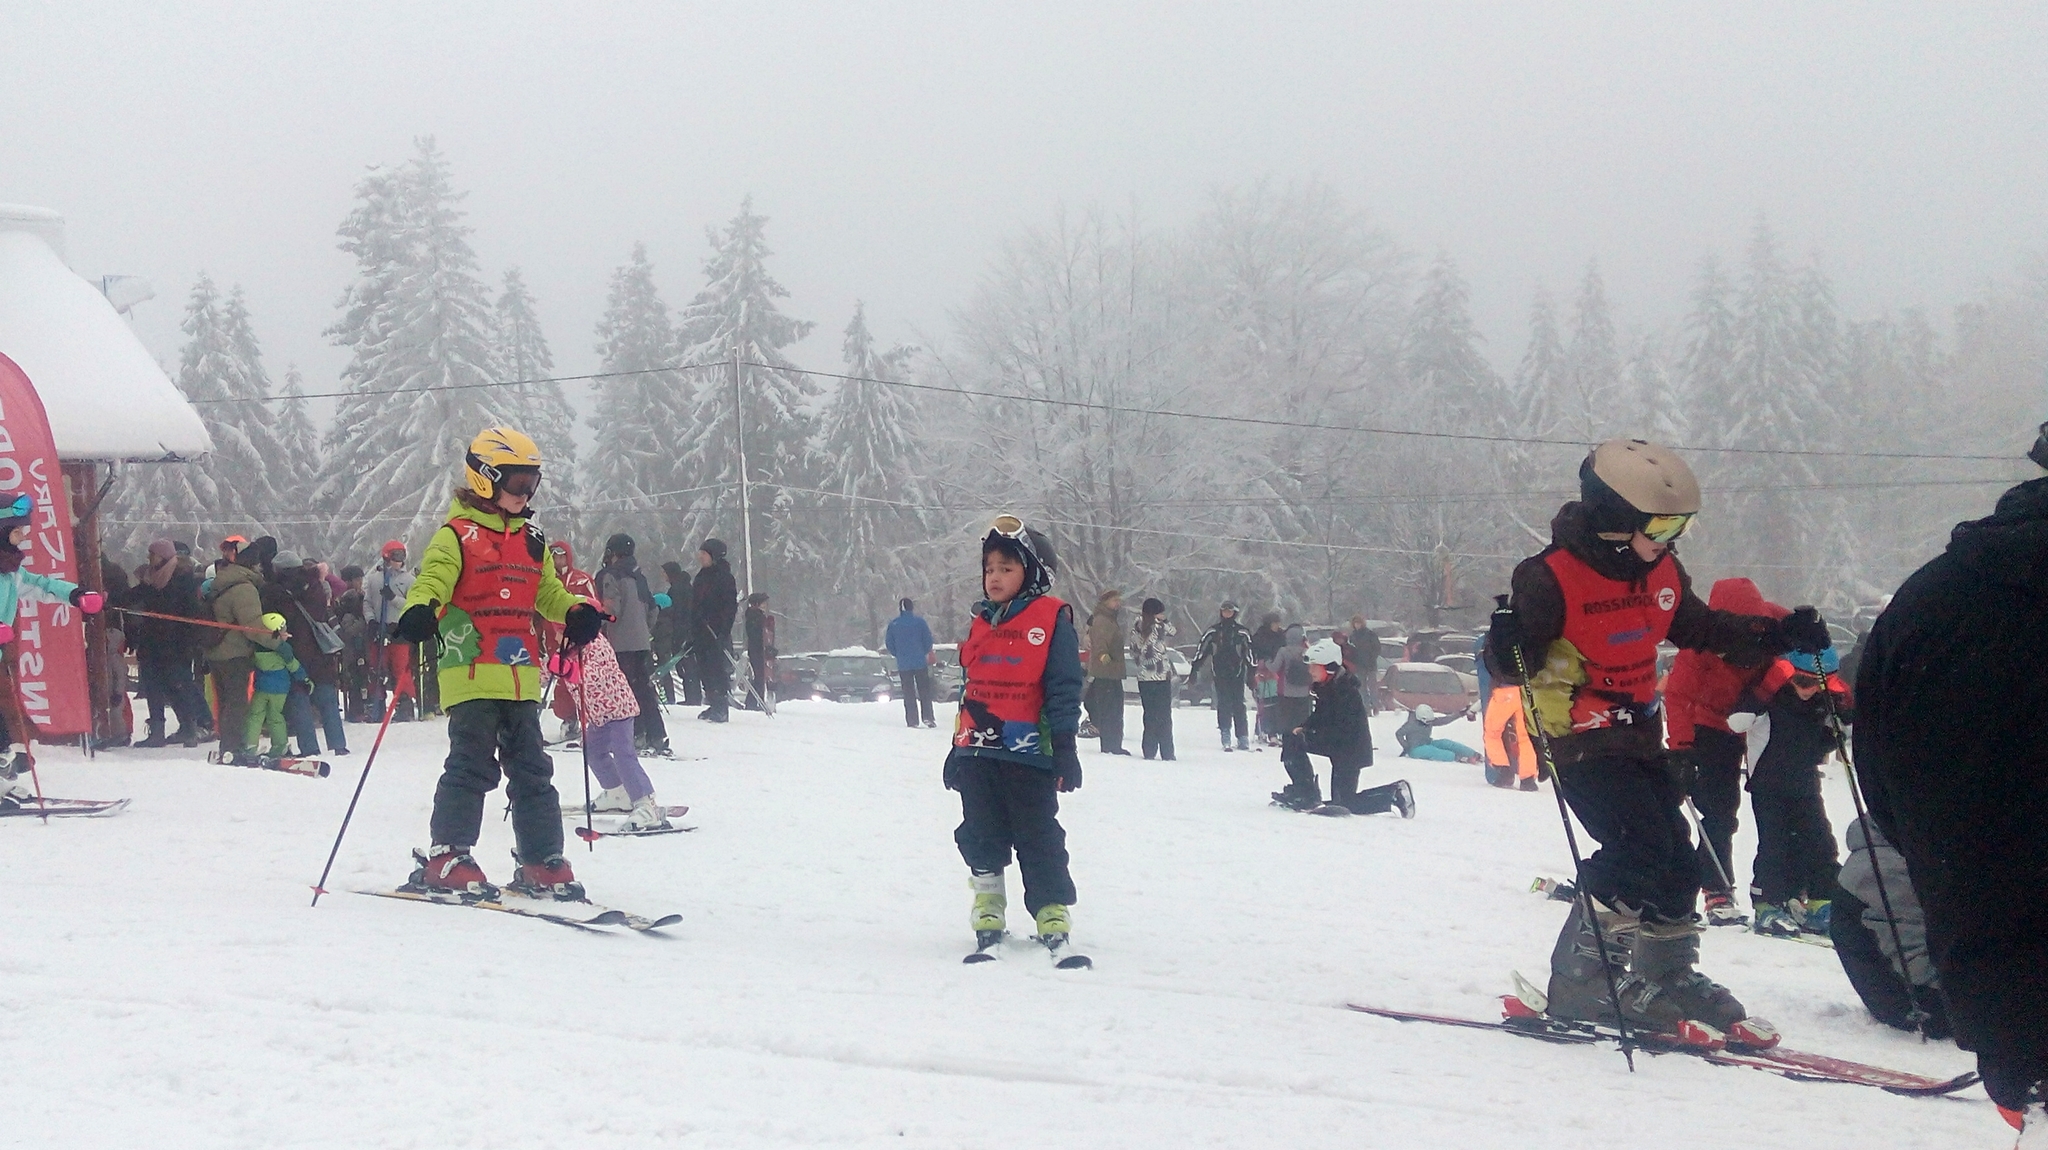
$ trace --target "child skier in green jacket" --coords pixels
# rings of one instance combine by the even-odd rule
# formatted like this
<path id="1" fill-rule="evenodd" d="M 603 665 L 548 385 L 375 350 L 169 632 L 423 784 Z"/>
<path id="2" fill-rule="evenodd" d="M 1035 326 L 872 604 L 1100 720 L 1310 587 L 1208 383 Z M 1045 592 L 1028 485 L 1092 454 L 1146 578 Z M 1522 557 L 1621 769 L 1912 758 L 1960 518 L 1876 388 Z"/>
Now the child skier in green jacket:
<path id="1" fill-rule="evenodd" d="M 261 616 L 261 624 L 281 639 L 274 649 L 256 648 L 253 658 L 255 668 L 254 689 L 244 730 L 244 745 L 256 753 L 261 735 L 267 732 L 270 742 L 269 757 L 284 757 L 290 755 L 285 708 L 288 693 L 296 683 L 311 682 L 291 646 L 284 616 L 273 611 Z"/>

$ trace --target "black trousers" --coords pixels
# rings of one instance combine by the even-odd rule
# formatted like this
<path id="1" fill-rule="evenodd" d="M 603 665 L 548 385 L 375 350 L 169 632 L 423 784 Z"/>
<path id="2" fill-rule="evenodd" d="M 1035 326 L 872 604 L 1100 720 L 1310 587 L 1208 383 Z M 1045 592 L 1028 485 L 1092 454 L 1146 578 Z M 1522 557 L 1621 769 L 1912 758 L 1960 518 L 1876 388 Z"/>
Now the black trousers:
<path id="1" fill-rule="evenodd" d="M 636 738 L 650 746 L 659 746 L 668 742 L 664 718 L 660 710 L 652 679 L 653 657 L 649 650 L 615 652 L 622 672 L 625 676 L 639 708 L 634 724 Z"/>
<path id="2" fill-rule="evenodd" d="M 1699 892 L 1698 861 L 1678 793 L 1661 760 L 1609 755 L 1586 758 L 1558 768 L 1565 796 L 1575 815 L 1601 847 L 1585 860 L 1585 881 L 1590 893 L 1605 902 L 1621 901 L 1653 921 L 1689 921 Z"/>
<path id="3" fill-rule="evenodd" d="M 1699 773 L 1691 794 L 1705 833 L 1697 851 L 1699 884 L 1708 891 L 1731 891 L 1735 869 L 1731 854 L 1733 836 L 1739 826 L 1742 788 L 1742 767 L 1747 741 L 1740 735 L 1703 727 L 1696 729 L 1694 748 Z M 1724 882 L 1720 868 L 1725 868 L 1729 878 Z"/>
<path id="4" fill-rule="evenodd" d="M 1094 722 L 1104 752 L 1115 752 L 1123 750 L 1123 716 L 1124 698 L 1121 679 L 1090 678 L 1083 695 L 1089 718 Z"/>
<path id="5" fill-rule="evenodd" d="M 907 670 L 898 670 L 907 727 L 916 727 L 920 722 L 931 723 L 935 721 L 933 707 L 933 687 L 929 669 Z"/>
<path id="6" fill-rule="evenodd" d="M 1236 737 L 1240 742 L 1248 738 L 1248 725 L 1243 681 L 1237 680 L 1226 680 L 1219 678 L 1213 682 L 1214 692 L 1213 704 L 1219 729 L 1227 738 L 1234 728 Z"/>
<path id="7" fill-rule="evenodd" d="M 1398 784 L 1389 784 L 1359 792 L 1356 784 L 1362 770 L 1374 764 L 1369 750 L 1351 755 L 1331 756 L 1330 801 L 1360 815 L 1382 813 L 1394 809 Z M 1282 736 L 1281 760 L 1292 784 L 1320 798 L 1320 793 L 1304 738 L 1290 732 Z"/>
<path id="8" fill-rule="evenodd" d="M 208 727 L 211 719 L 202 691 L 193 677 L 190 657 L 182 655 L 165 658 L 138 655 L 139 686 L 148 704 L 148 723 L 152 733 L 160 732 L 165 723 L 167 707 L 175 712 L 181 731 L 194 733 Z"/>
<path id="9" fill-rule="evenodd" d="M 1141 750 L 1144 757 L 1150 760 L 1156 752 L 1161 759 L 1170 761 L 1175 760 L 1172 713 L 1172 684 L 1170 680 L 1154 681 L 1140 680 L 1139 687 L 1142 716 Z"/>
<path id="10" fill-rule="evenodd" d="M 1839 863 L 1835 836 L 1828 821 L 1817 774 L 1809 770 L 1796 779 L 1773 780 L 1769 786 L 1752 786 L 1751 805 L 1758 831 L 1758 848 L 1752 868 L 1752 894 L 1756 900 L 1779 905 L 1796 896 L 1830 900 L 1838 894 Z"/>
<path id="11" fill-rule="evenodd" d="M 716 713 L 723 714 L 729 711 L 731 687 L 731 658 L 728 652 L 715 648 L 694 656 L 694 662 L 705 705 Z"/>
<path id="12" fill-rule="evenodd" d="M 485 797 L 505 777 L 517 849 L 522 859 L 537 862 L 561 854 L 564 838 L 559 796 L 552 782 L 552 761 L 543 749 L 538 700 L 472 699 L 448 708 L 450 751 L 436 790 L 431 825 L 432 844 L 469 848 L 478 841 Z"/>
<path id="13" fill-rule="evenodd" d="M 956 754 L 954 759 L 963 817 L 954 837 L 962 858 L 972 870 L 990 872 L 1006 868 L 1014 856 L 1021 870 L 1026 910 L 1034 916 L 1043 905 L 1072 905 L 1076 900 L 1063 829 L 1057 820 L 1058 800 L 1056 779 L 1049 770 L 1003 760 Z"/>

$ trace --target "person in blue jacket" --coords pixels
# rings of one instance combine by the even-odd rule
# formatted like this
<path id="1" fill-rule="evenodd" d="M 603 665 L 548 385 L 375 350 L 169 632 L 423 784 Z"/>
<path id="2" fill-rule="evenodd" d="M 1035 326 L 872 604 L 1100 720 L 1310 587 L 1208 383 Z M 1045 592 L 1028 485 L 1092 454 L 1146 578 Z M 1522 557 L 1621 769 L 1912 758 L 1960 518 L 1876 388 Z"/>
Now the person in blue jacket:
<path id="1" fill-rule="evenodd" d="M 933 687 L 929 668 L 933 660 L 933 638 L 926 620 L 915 613 L 913 600 L 907 597 L 900 600 L 900 614 L 887 626 L 884 645 L 895 660 L 901 686 L 907 726 L 914 728 L 921 722 L 925 728 L 936 727 L 933 709 Z"/>
<path id="2" fill-rule="evenodd" d="M 0 494 L 0 650 L 0 748 L 0 809 L 35 801 L 35 792 L 17 782 L 19 773 L 33 765 L 27 744 L 35 732 L 22 705 L 15 676 L 15 625 L 20 606 L 24 601 L 68 604 L 86 615 L 98 613 L 105 602 L 102 595 L 61 579 L 22 569 L 27 556 L 21 549 L 31 534 L 31 516 L 36 506 L 31 496 L 25 493 Z"/>

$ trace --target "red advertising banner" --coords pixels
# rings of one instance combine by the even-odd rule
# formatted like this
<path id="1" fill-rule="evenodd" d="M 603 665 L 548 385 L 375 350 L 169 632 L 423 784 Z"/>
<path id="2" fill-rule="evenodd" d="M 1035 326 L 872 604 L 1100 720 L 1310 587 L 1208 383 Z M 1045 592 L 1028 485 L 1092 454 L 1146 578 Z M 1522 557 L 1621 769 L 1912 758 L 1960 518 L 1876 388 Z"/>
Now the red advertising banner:
<path id="1" fill-rule="evenodd" d="M 64 491 L 59 458 L 41 399 L 20 367 L 0 353 L 0 493 L 27 492 L 35 502 L 30 537 L 23 545 L 24 569 L 75 583 L 78 578 L 70 502 Z M 23 595 L 13 624 L 17 637 L 10 646 L 23 707 L 42 738 L 81 735 L 91 730 L 90 696 L 87 680 L 84 617 L 72 605 L 33 601 Z"/>

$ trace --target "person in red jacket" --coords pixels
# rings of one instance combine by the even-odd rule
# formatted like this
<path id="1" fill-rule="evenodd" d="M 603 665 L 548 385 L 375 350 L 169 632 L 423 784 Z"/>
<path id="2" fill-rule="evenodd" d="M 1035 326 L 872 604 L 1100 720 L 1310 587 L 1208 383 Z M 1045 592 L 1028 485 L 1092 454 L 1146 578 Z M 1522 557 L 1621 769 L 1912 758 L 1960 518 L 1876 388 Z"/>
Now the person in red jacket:
<path id="1" fill-rule="evenodd" d="M 566 540 L 550 540 L 549 550 L 553 566 L 566 591 L 592 602 L 599 602 L 593 578 L 589 573 L 577 569 L 572 548 Z M 551 711 L 563 724 L 562 741 L 577 739 L 581 736 L 574 699 L 570 692 L 557 689 L 552 696 Z M 542 619 L 541 632 L 546 655 L 551 657 L 562 648 L 563 626 Z M 552 659 L 545 665 L 553 666 Z"/>
<path id="2" fill-rule="evenodd" d="M 1527 683 L 1532 727 L 1541 731 L 1562 796 L 1600 847 L 1579 868 L 1580 896 L 1553 949 L 1547 1011 L 1555 1017 L 1612 1024 L 1618 1015 L 1644 1030 L 1671 1031 L 1685 1021 L 1763 1041 L 1770 1028 L 1752 1019 L 1729 991 L 1696 969 L 1699 953 L 1697 857 L 1681 803 L 1690 786 L 1665 751 L 1655 666 L 1658 643 L 1715 651 L 1736 664 L 1759 664 L 1790 649 L 1824 650 L 1831 639 L 1816 610 L 1804 606 L 1781 620 L 1714 610 L 1698 599 L 1672 549 L 1700 508 L 1700 487 L 1687 465 L 1668 449 L 1634 439 L 1600 444 L 1580 466 L 1581 500 L 1562 506 L 1552 522 L 1553 544 L 1515 568 L 1511 601 L 1494 614 L 1487 642 L 1488 663 L 1498 682 Z"/>
<path id="3" fill-rule="evenodd" d="M 1666 684 L 1667 740 L 1672 755 L 1686 761 L 1681 770 L 1694 778 L 1691 793 L 1704 832 L 1697 854 L 1707 924 L 1714 926 L 1743 925 L 1747 920 L 1734 900 L 1732 838 L 1739 824 L 1745 752 L 1745 737 L 1730 730 L 1728 717 L 1766 672 L 1767 666 L 1740 667 L 1707 650 L 1683 650 L 1678 654 Z M 1766 600 L 1749 578 L 1718 579 L 1709 592 L 1708 607 L 1737 614 L 1782 619 L 1791 612 Z"/>

